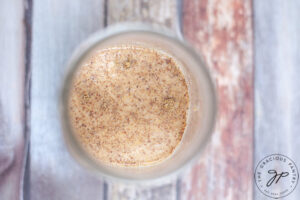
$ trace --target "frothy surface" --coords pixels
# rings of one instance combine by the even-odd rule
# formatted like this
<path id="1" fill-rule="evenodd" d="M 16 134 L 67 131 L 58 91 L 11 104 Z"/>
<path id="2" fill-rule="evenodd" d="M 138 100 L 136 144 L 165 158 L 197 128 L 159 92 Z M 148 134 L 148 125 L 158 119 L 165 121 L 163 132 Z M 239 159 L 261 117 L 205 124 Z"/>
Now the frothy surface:
<path id="1" fill-rule="evenodd" d="M 122 166 L 142 166 L 154 164 L 167 158 L 174 150 L 181 140 L 186 126 L 187 114 L 189 102 L 188 88 L 184 77 L 176 63 L 169 55 L 153 49 L 132 46 L 128 47 L 116 47 L 99 51 L 80 67 L 74 78 L 69 103 L 69 114 L 73 128 L 78 140 L 90 155 L 97 160 L 108 164 Z"/>

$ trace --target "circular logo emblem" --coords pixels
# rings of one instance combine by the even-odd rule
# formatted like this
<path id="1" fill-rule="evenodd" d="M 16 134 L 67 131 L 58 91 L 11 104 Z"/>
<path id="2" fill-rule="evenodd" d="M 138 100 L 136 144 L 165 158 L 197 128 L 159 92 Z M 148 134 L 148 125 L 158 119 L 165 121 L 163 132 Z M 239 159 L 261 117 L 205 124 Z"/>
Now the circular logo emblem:
<path id="1" fill-rule="evenodd" d="M 297 185 L 299 177 L 298 170 L 294 162 L 289 158 L 283 155 L 279 154 L 272 154 L 262 159 L 258 164 L 255 170 L 255 181 L 258 188 L 263 194 L 269 197 L 277 199 L 278 198 L 284 197 L 290 194 L 294 190 Z"/>

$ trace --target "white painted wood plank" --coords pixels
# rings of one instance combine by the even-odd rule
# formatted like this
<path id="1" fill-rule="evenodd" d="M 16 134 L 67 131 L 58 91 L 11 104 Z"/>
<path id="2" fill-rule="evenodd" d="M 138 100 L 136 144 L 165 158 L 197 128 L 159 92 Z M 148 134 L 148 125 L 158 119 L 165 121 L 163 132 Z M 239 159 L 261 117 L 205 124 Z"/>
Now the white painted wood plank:
<path id="1" fill-rule="evenodd" d="M 22 198 L 22 186 L 24 154 L 24 109 L 24 71 L 25 67 L 24 60 L 24 46 L 23 5 L 23 1 L 19 0 L 14 0 L 10 1 L 1 1 L 0 4 L 0 199 L 16 200 Z"/>
<path id="2" fill-rule="evenodd" d="M 82 40 L 86 39 L 89 35 L 103 26 L 103 0 L 35 0 L 33 4 L 33 21 L 32 66 L 31 114 L 31 147 L 30 180 L 31 186 L 30 195 L 32 200 L 75 199 L 102 199 L 103 195 L 103 182 L 89 174 L 76 163 L 71 157 L 67 151 L 62 136 L 57 106 L 60 86 L 63 76 L 66 63 L 74 49 Z"/>
<path id="3" fill-rule="evenodd" d="M 112 24 L 120 22 L 128 21 L 133 22 L 143 22 L 153 24 L 158 24 L 166 26 L 176 31 L 178 27 L 178 14 L 177 5 L 178 0 L 154 0 L 150 1 L 146 0 L 125 0 L 121 1 L 117 0 L 108 0 L 107 24 Z"/>
<path id="4" fill-rule="evenodd" d="M 158 184 L 155 186 L 146 186 L 130 184 L 126 184 L 118 183 L 110 184 L 108 190 L 108 198 L 106 199 L 113 200 L 141 200 L 139 199 L 146 200 L 175 200 L 176 198 L 176 184 L 175 182 L 172 182 L 163 184 Z"/>
<path id="5" fill-rule="evenodd" d="M 126 0 L 122 1 L 116 0 L 107 0 L 107 24 L 109 25 L 121 22 L 143 22 L 151 24 L 159 24 L 168 27 L 176 32 L 179 30 L 178 23 L 178 19 L 177 0 L 154 0 L 150 1 L 144 0 Z M 162 200 L 160 199 L 169 200 L 174 200 L 178 197 L 177 190 L 177 185 L 176 180 L 170 180 L 163 183 L 159 184 L 143 186 L 144 185 L 136 185 L 112 182 L 108 183 L 107 199 L 118 200 L 118 199 L 129 200 L 137 199 L 150 200 Z"/>
<path id="6" fill-rule="evenodd" d="M 278 153 L 285 155 L 291 158 L 299 168 L 300 166 L 299 148 L 300 144 L 300 139 L 299 135 L 300 131 L 300 81 L 299 77 L 300 71 L 300 25 L 299 21 L 300 17 L 300 1 L 294 0 L 254 0 L 254 8 L 255 52 L 255 109 L 256 113 L 255 120 L 255 153 L 254 168 L 260 160 L 266 156 L 271 154 Z M 298 184 L 297 188 L 285 199 L 296 200 L 300 199 L 300 188 Z M 265 199 L 266 197 L 255 187 L 255 199 Z"/>

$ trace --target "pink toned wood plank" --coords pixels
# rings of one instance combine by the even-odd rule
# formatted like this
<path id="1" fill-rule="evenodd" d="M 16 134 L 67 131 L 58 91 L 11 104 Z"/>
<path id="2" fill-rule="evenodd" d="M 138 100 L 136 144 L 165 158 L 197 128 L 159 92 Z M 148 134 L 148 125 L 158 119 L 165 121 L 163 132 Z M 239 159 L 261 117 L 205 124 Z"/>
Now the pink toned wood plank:
<path id="1" fill-rule="evenodd" d="M 252 23 L 251 19 L 252 13 L 251 6 L 251 0 L 230 0 L 226 1 L 220 0 L 184 0 L 183 27 L 185 37 L 203 54 L 204 58 L 214 77 L 219 101 L 219 110 L 217 124 L 210 143 L 198 163 L 185 176 L 182 181 L 181 199 L 244 199 L 252 199 L 253 170 L 252 166 L 253 146 L 253 77 L 252 44 L 253 40 L 252 35 Z"/>

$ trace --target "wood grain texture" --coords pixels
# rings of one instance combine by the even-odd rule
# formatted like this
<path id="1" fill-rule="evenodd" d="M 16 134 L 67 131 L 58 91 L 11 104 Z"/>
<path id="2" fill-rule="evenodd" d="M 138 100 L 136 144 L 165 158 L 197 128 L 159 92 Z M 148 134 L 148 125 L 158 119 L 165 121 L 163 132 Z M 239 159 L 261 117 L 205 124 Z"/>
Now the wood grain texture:
<path id="1" fill-rule="evenodd" d="M 295 0 L 286 1 L 274 0 L 254 0 L 255 50 L 255 64 L 256 68 L 255 73 L 255 109 L 256 113 L 255 118 L 255 155 L 254 166 L 256 166 L 261 159 L 270 154 L 279 153 L 287 156 L 293 160 L 299 169 L 300 165 L 299 149 L 300 143 L 299 135 L 300 131 L 300 125 L 299 121 L 300 117 L 300 90 L 299 92 L 300 81 L 299 77 L 300 71 L 299 62 L 300 64 L 300 25 L 299 21 L 300 17 L 300 2 Z M 299 184 L 295 189 L 286 199 L 291 200 L 296 200 L 300 199 L 300 189 Z M 255 199 L 263 199 L 266 197 L 255 187 Z"/>
<path id="2" fill-rule="evenodd" d="M 103 26 L 103 0 L 74 0 L 70 1 L 64 0 L 36 0 L 33 2 L 32 57 L 32 79 L 31 102 L 31 147 L 30 170 L 30 199 L 34 200 L 73 199 L 102 199 L 103 195 L 103 182 L 90 175 L 73 160 L 67 151 L 62 136 L 58 112 L 58 103 L 59 93 L 66 64 L 76 46 L 89 35 Z"/>
<path id="3" fill-rule="evenodd" d="M 135 22 L 142 22 L 158 24 L 169 27 L 169 28 L 177 32 L 178 26 L 177 1 L 173 0 L 154 0 L 150 1 L 144 0 L 126 0 L 122 1 L 116 0 L 107 0 L 107 25 L 114 24 L 120 22 L 128 21 Z M 163 199 L 166 200 L 172 200 L 177 198 L 177 183 L 171 180 L 164 183 L 152 185 L 152 186 L 135 185 L 131 185 L 120 183 L 116 183 L 111 182 L 107 184 L 108 191 L 107 192 L 107 199 L 111 199 L 115 200 L 119 199 L 126 200 L 132 199 L 159 200 Z"/>
<path id="4" fill-rule="evenodd" d="M 176 182 L 171 182 L 169 183 L 152 185 L 152 186 L 135 185 L 118 183 L 110 183 L 108 189 L 108 198 L 106 199 L 113 200 L 121 200 L 119 199 L 126 200 L 162 200 L 160 199 L 167 200 L 172 200 L 176 199 L 177 194 L 176 189 Z"/>
<path id="5" fill-rule="evenodd" d="M 146 0 L 125 0 L 121 1 L 117 0 L 107 0 L 107 24 L 109 25 L 120 22 L 128 21 L 135 22 L 143 22 L 153 24 L 158 24 L 166 26 L 174 30 L 176 29 L 178 24 L 177 21 L 177 0 L 154 0 L 150 1 Z"/>
<path id="6" fill-rule="evenodd" d="M 253 85 L 252 40 L 251 0 L 230 0 L 226 1 L 216 0 L 184 0 L 183 25 L 184 36 L 202 53 L 208 66 L 211 70 L 216 83 L 216 87 L 219 99 L 218 114 L 218 118 L 215 131 L 211 141 L 199 162 L 183 179 L 182 186 L 181 199 L 244 199 L 252 199 L 253 173 L 252 159 L 253 153 Z"/>
<path id="7" fill-rule="evenodd" d="M 24 11 L 23 13 L 24 2 L 19 0 L 14 0 L 10 1 L 0 1 L 0 25 L 1 29 L 0 34 L 0 199 L 16 200 L 22 198 L 22 185 L 23 173 L 25 137 L 24 134 L 24 84 L 25 64 L 24 60 L 25 44 L 25 38 L 23 21 Z"/>

